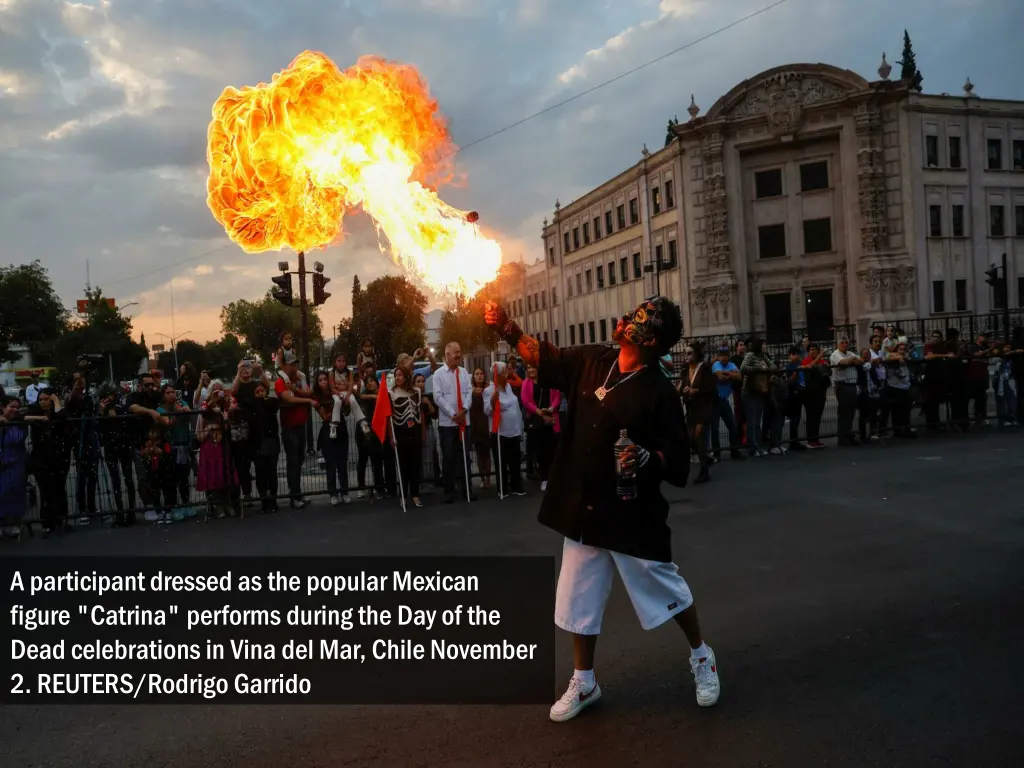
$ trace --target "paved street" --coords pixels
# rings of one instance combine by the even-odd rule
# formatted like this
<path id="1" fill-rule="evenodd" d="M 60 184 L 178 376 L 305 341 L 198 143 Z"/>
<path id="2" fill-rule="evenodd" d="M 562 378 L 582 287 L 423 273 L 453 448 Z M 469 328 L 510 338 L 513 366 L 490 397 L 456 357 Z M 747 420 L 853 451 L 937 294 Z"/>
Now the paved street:
<path id="1" fill-rule="evenodd" d="M 1005 766 L 1017 763 L 1024 638 L 1021 597 L 1024 592 L 1024 434 L 990 432 L 984 435 L 897 442 L 886 448 L 837 449 L 716 467 L 711 485 L 671 491 L 675 558 L 696 594 L 708 640 L 717 652 L 723 687 L 721 702 L 711 711 L 696 708 L 684 637 L 673 624 L 644 633 L 620 584 L 615 586 L 597 656 L 604 701 L 569 724 L 551 724 L 545 707 L 86 707 L 5 708 L 0 714 L 4 765 L 87 768 L 93 766 L 296 768 L 319 766 L 805 766 Z M 6 545 L 2 550 L 52 554 L 280 555 L 557 554 L 559 537 L 535 523 L 537 495 L 526 498 L 432 507 L 403 516 L 395 503 L 331 508 L 322 500 L 308 510 L 266 517 L 74 534 L 63 539 Z M 557 686 L 559 694 L 572 671 L 569 641 L 560 637 Z"/>

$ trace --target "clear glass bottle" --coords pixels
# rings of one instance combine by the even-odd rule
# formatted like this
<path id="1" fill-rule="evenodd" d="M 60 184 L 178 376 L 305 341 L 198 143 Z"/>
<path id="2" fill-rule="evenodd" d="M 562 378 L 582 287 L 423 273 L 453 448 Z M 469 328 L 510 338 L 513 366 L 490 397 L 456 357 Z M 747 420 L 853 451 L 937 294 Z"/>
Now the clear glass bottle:
<path id="1" fill-rule="evenodd" d="M 637 495 L 636 475 L 635 468 L 625 470 L 622 465 L 621 457 L 626 448 L 635 445 L 628 436 L 626 429 L 622 429 L 614 447 L 616 462 L 616 489 L 617 497 L 624 501 L 630 501 L 635 499 Z"/>

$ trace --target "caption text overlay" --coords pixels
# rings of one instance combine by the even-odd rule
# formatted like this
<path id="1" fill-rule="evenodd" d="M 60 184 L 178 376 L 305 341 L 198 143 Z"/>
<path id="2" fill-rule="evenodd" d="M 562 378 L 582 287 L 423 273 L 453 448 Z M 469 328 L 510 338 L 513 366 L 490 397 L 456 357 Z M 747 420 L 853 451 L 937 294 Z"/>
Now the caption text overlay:
<path id="1" fill-rule="evenodd" d="M 465 558 L 161 558 L 5 558 L 0 564 L 5 599 L 0 625 L 6 625 L 2 683 L 4 704 L 188 703 L 389 704 L 547 704 L 554 690 L 554 559 L 549 557 Z"/>

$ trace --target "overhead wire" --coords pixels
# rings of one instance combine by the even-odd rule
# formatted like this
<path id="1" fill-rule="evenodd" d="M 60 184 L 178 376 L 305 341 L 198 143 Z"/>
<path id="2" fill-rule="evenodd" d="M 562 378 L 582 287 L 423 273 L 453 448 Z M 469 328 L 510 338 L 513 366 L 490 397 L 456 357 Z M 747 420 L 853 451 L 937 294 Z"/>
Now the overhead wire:
<path id="1" fill-rule="evenodd" d="M 715 30 L 661 55 L 547 107 L 497 130 L 485 135 L 458 148 L 454 154 L 458 155 L 468 149 L 582 98 L 705 41 L 788 2 L 788 0 L 778 0 Z M 127 277 L 103 283 L 109 287 L 174 269 L 182 265 L 199 260 L 232 246 L 231 241 L 201 254 L 184 259 L 165 266 Z"/>

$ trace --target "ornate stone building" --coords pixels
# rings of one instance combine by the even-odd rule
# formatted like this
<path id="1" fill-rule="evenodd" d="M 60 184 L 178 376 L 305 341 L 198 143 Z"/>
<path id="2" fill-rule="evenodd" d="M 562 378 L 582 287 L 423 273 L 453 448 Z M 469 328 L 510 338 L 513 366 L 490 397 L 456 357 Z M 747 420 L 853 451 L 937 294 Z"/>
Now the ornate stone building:
<path id="1" fill-rule="evenodd" d="M 551 283 L 566 286 L 560 316 L 551 319 L 568 343 L 603 341 L 599 327 L 656 290 L 681 300 L 687 335 L 712 335 L 759 331 L 781 342 L 806 330 L 823 341 L 834 336 L 838 326 L 857 325 L 862 334 L 868 323 L 945 314 L 990 312 L 993 308 L 984 270 L 1008 252 L 1011 302 L 1021 303 L 1024 271 L 1024 103 L 977 99 L 969 82 L 963 96 L 929 96 L 911 92 L 906 82 L 889 80 L 891 68 L 883 57 L 878 80 L 870 82 L 853 72 L 824 64 L 795 64 L 771 69 L 743 82 L 721 97 L 703 117 L 691 96 L 690 120 L 674 128 L 675 140 L 654 155 L 644 150 L 640 163 L 570 205 L 556 206 L 553 223 L 544 222 L 543 240 Z"/>

